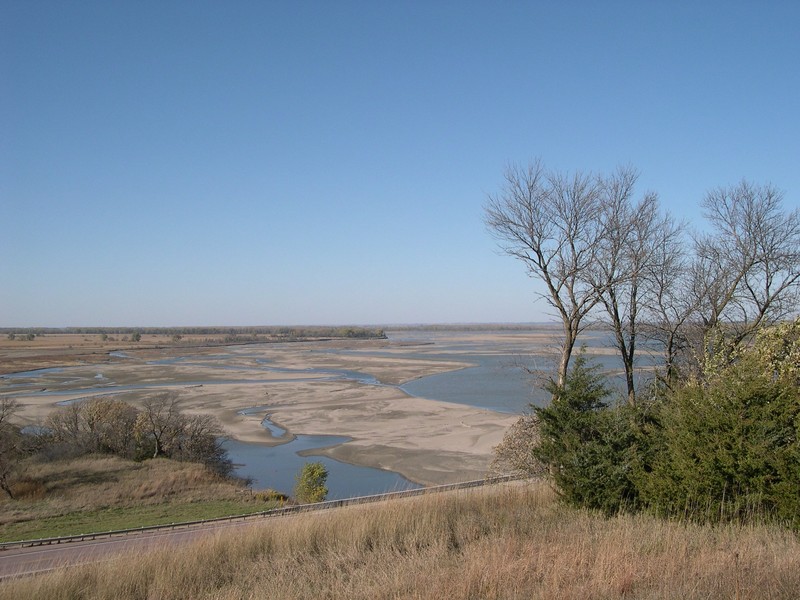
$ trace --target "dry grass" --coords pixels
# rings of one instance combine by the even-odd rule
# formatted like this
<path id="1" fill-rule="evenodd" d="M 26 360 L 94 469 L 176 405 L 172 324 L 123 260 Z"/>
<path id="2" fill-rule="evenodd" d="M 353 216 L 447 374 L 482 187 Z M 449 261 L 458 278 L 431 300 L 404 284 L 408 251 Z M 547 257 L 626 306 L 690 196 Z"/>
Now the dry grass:
<path id="1" fill-rule="evenodd" d="M 74 366 L 110 362 L 108 352 L 112 350 L 127 350 L 163 342 L 154 336 L 144 336 L 140 343 L 113 341 L 102 341 L 100 334 L 51 334 L 44 336 L 38 336 L 33 340 L 18 339 L 10 340 L 3 333 L 0 337 L 0 374 L 51 367 Z"/>
<path id="2" fill-rule="evenodd" d="M 241 482 L 223 479 L 201 465 L 161 459 L 150 460 L 139 463 L 112 456 L 89 456 L 75 459 L 46 462 L 28 461 L 25 466 L 25 477 L 12 484 L 15 500 L 0 496 L 0 541 L 40 538 L 128 528 L 162 523 L 247 513 L 265 509 L 280 502 L 256 496 L 249 490 L 244 490 Z"/>
<path id="3" fill-rule="evenodd" d="M 531 485 L 426 497 L 294 518 L 260 525 L 247 532 L 228 533 L 175 551 L 160 551 L 7 583 L 0 587 L 0 598 L 63 599 L 135 598 L 145 600 L 180 598 L 227 600 L 264 598 L 431 599 L 567 598 L 586 599 L 619 598 L 796 598 L 800 583 L 800 543 L 792 533 L 771 527 L 707 526 L 673 523 L 642 516 L 624 516 L 608 519 L 559 505 L 545 486 Z"/>
<path id="4" fill-rule="evenodd" d="M 238 486 L 211 473 L 203 465 L 159 459 L 136 462 L 107 455 L 82 457 L 72 460 L 45 462 L 30 461 L 25 466 L 25 477 L 14 486 L 20 499 L 13 501 L 4 496 L 0 500 L 0 526 L 15 522 L 61 515 L 74 512 L 113 507 L 137 507 L 150 504 L 161 504 L 175 498 L 185 502 L 236 498 Z"/>
<path id="5" fill-rule="evenodd" d="M 162 355 L 165 351 L 185 352 L 185 346 L 208 346 L 199 348 L 193 348 L 193 352 L 211 351 L 214 345 L 220 345 L 223 341 L 224 335 L 184 335 L 179 342 L 174 341 L 171 334 L 142 334 L 140 342 L 126 341 L 127 335 L 115 334 L 103 341 L 101 334 L 59 334 L 51 333 L 44 336 L 37 336 L 33 341 L 20 338 L 8 340 L 7 334 L 0 334 L 0 375 L 4 374 L 50 367 L 61 367 L 108 363 L 120 360 L 107 355 L 111 351 L 125 351 L 142 358 Z"/>

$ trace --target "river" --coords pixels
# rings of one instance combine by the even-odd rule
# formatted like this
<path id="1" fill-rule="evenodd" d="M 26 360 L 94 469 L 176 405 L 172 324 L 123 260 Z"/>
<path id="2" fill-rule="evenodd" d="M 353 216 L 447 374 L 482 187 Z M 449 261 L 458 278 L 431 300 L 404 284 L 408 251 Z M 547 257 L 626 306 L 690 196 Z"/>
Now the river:
<path id="1" fill-rule="evenodd" d="M 396 348 L 404 348 L 401 357 L 434 361 L 467 363 L 468 367 L 412 380 L 399 386 L 407 395 L 468 405 L 505 413 L 520 414 L 529 409 L 531 404 L 542 405 L 549 398 L 530 371 L 550 369 L 553 355 L 547 348 L 557 345 L 557 330 L 530 331 L 467 331 L 415 329 L 388 331 L 387 335 L 392 344 L 389 348 L 369 350 L 321 349 L 320 352 L 347 353 L 366 358 L 380 356 L 398 356 Z M 257 489 L 268 487 L 286 493 L 292 492 L 295 476 L 306 461 L 319 459 L 329 471 L 329 498 L 334 499 L 419 487 L 397 473 L 343 463 L 327 457 L 309 457 L 314 451 L 348 442 L 348 438 L 318 435 L 298 435 L 277 446 L 246 443 L 233 440 L 224 441 L 238 476 L 249 478 Z M 5 375 L 1 380 L 3 392 L 33 396 L 86 394 L 77 400 L 101 393 L 105 395 L 168 386 L 169 382 L 116 383 L 101 372 L 90 378 L 76 366 Z M 356 370 L 279 368 L 239 349 L 236 353 L 200 356 L 191 354 L 160 360 L 149 361 L 148 365 L 191 365 L 219 369 L 223 376 L 184 383 L 207 386 L 229 382 L 268 384 L 283 380 L 236 379 L 237 361 L 248 359 L 257 365 L 248 371 L 250 377 L 260 372 L 285 373 L 297 376 L 354 382 L 364 386 L 385 385 L 370 374 Z M 593 358 L 608 372 L 619 368 L 619 361 L 613 354 L 593 353 Z M 590 332 L 582 340 L 590 348 L 596 349 L 609 345 L 606 333 Z M 266 418 L 263 423 L 276 438 L 286 433 Z M 51 380 L 48 389 L 42 390 L 42 378 Z M 116 356 L 126 360 L 127 354 Z"/>

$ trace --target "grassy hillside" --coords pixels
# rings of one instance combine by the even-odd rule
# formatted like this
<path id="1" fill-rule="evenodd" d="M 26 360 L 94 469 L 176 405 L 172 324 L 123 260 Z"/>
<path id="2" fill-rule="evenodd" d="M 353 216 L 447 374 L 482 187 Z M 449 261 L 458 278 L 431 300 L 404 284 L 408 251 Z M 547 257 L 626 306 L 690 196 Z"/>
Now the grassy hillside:
<path id="1" fill-rule="evenodd" d="M 360 506 L 268 522 L 174 550 L 165 550 L 5 583 L 0 588 L 0 598 L 52 599 L 181 598 L 228 600 L 255 598 L 324 598 L 371 599 L 616 598 L 795 598 L 800 585 L 800 541 L 788 531 L 768 526 L 705 526 L 665 521 L 641 515 L 606 518 L 559 504 L 547 486 L 535 484 L 429 496 L 367 506 Z"/>
<path id="2" fill-rule="evenodd" d="M 260 501 L 239 482 L 219 477 L 201 465 L 160 459 L 136 462 L 108 455 L 49 462 L 41 462 L 31 459 L 25 464 L 25 478 L 15 484 L 16 501 L 3 496 L 0 500 L 0 541 L 28 539 L 102 531 L 254 512 L 274 506 Z"/>

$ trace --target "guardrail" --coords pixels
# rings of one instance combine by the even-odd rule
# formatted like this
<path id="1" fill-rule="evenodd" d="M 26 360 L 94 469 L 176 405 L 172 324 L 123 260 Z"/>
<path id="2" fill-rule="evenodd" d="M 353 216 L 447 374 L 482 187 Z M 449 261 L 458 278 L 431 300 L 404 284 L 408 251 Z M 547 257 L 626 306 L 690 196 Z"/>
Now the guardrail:
<path id="1" fill-rule="evenodd" d="M 288 506 L 252 513 L 208 519 L 142 527 L 57 537 L 15 541 L 0 543 L 0 551 L 17 548 L 49 545 L 83 541 L 155 531 L 167 531 L 217 523 L 251 520 L 308 512 L 381 501 L 484 486 L 524 479 L 526 476 L 514 475 L 508 475 L 458 483 L 419 488 L 373 495 L 326 501 L 310 504 Z"/>

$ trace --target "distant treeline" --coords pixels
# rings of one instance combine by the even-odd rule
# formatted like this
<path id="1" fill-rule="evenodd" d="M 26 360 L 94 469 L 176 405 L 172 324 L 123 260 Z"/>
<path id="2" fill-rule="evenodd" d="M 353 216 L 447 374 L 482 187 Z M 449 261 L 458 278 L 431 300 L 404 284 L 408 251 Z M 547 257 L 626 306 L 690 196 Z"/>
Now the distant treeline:
<path id="1" fill-rule="evenodd" d="M 324 326 L 262 326 L 216 327 L 200 326 L 196 327 L 73 327 L 55 328 L 43 327 L 21 328 L 0 328 L 0 333 L 7 334 L 27 335 L 74 334 L 84 335 L 88 334 L 127 335 L 139 334 L 144 335 L 166 335 L 249 336 L 262 335 L 291 338 L 317 338 L 324 337 L 345 338 L 382 339 L 386 337 L 383 329 L 345 326 L 340 327 Z"/>
<path id="2" fill-rule="evenodd" d="M 388 325 L 385 328 L 392 331 L 541 331 L 556 328 L 560 330 L 562 324 L 553 322 L 530 322 L 526 323 L 460 323 L 430 324 L 410 324 Z"/>

